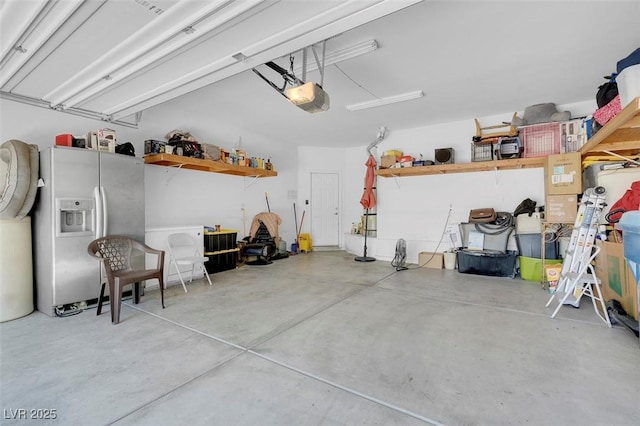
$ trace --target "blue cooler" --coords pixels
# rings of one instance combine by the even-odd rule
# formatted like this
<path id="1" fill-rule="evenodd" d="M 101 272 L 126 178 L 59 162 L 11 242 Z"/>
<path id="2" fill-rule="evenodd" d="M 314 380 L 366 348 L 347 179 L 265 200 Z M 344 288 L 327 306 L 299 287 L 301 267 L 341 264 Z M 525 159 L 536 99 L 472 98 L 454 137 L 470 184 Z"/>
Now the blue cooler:
<path id="1" fill-rule="evenodd" d="M 638 304 L 640 307 L 640 211 L 627 211 L 622 216 L 616 227 L 616 228 L 621 230 L 623 234 L 623 253 L 628 265 L 634 276 L 638 289 Z M 640 312 L 638 316 L 640 327 Z"/>

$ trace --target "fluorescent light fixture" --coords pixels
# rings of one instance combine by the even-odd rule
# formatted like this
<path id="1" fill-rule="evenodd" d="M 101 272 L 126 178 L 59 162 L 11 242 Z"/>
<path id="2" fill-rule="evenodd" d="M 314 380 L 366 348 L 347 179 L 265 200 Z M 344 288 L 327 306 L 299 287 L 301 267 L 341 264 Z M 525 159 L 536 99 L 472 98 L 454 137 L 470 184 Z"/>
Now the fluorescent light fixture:
<path id="1" fill-rule="evenodd" d="M 328 110 L 330 105 L 329 95 L 320 87 L 316 84 L 312 82 L 308 82 L 302 85 L 288 88 L 285 92 L 285 95 L 291 103 L 308 112 L 312 113 L 324 111 Z"/>
<path id="2" fill-rule="evenodd" d="M 372 108 L 386 105 L 420 98 L 424 96 L 424 92 L 420 90 L 418 91 L 410 92 L 398 95 L 387 97 L 359 103 L 348 105 L 347 104 L 346 109 L 350 111 L 354 111 Z"/>
<path id="3" fill-rule="evenodd" d="M 376 40 L 373 39 L 338 50 L 328 52 L 325 54 L 324 65 L 326 66 L 359 56 L 374 51 L 378 48 L 378 44 Z M 308 61 L 306 71 L 308 72 L 313 71 L 318 69 L 317 61 L 313 60 Z M 303 64 L 301 63 L 294 67 L 294 75 L 301 75 Z"/>

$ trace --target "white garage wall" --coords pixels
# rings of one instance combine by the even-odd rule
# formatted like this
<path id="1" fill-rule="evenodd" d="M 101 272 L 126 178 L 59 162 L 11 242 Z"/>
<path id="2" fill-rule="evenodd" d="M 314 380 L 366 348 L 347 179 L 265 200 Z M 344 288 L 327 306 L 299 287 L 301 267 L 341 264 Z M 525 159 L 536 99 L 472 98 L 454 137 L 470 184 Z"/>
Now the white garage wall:
<path id="1" fill-rule="evenodd" d="M 204 122 L 196 120 L 192 109 L 196 108 L 187 97 L 177 99 L 146 111 L 140 124 L 140 130 L 145 139 L 165 140 L 165 133 L 175 129 L 190 133 L 200 141 L 217 145 L 229 152 L 234 149 L 244 149 L 247 155 L 270 159 L 279 176 L 259 179 L 150 165 L 146 166 L 146 177 L 147 227 L 159 227 L 179 225 L 203 225 L 212 226 L 218 224 L 224 229 L 238 230 L 238 238 L 242 239 L 249 231 L 252 219 L 257 213 L 270 211 L 278 214 L 282 220 L 279 230 L 280 237 L 287 242 L 295 241 L 295 226 L 291 210 L 297 188 L 297 178 L 296 149 L 284 145 L 265 134 L 249 134 L 216 119 L 216 110 L 210 110 L 211 120 Z"/>
<path id="2" fill-rule="evenodd" d="M 311 205 L 306 203 L 307 199 L 311 203 L 311 174 L 315 172 L 324 172 L 337 173 L 342 187 L 338 188 L 339 193 L 340 204 L 343 211 L 340 217 L 341 228 L 344 228 L 344 215 L 345 196 L 347 189 L 345 185 L 348 180 L 344 175 L 346 160 L 344 148 L 330 148 L 308 147 L 298 147 L 297 153 L 298 179 L 298 191 L 296 205 L 298 222 L 301 221 L 302 212 L 306 210 L 305 217 L 301 233 L 310 233 L 312 217 L 311 214 Z M 291 203 L 290 214 L 293 218 L 293 206 Z M 340 246 L 344 244 L 341 235 Z"/>
<path id="3" fill-rule="evenodd" d="M 270 157 L 278 172 L 278 177 L 257 179 L 147 165 L 145 169 L 147 227 L 182 225 L 215 225 L 238 230 L 240 239 L 256 213 L 267 210 L 265 192 L 272 212 L 279 213 L 283 221 L 280 230 L 281 238 L 290 243 L 296 239 L 292 205 L 295 201 L 300 214 L 305 207 L 304 200 L 310 199 L 310 173 L 321 171 L 333 171 L 341 174 L 341 229 L 348 234 L 352 222 L 358 221 L 362 211 L 359 201 L 362 193 L 367 155 L 366 148 L 371 141 L 364 141 L 361 147 L 350 148 L 286 147 L 259 135 L 250 135 L 242 140 L 242 147 L 251 155 Z M 378 234 L 373 255 L 382 260 L 390 260 L 394 257 L 396 240 L 400 238 L 407 240 L 409 262 L 417 262 L 417 252 L 436 250 L 451 208 L 450 224 L 466 221 L 470 208 L 493 207 L 498 210 L 512 212 L 523 199 L 529 197 L 543 204 L 543 169 L 514 170 L 377 179 L 378 215 Z M 138 130 L 0 99 L 0 136 L 2 140 L 17 139 L 44 147 L 53 145 L 55 135 L 62 133 L 80 134 L 102 127 L 115 128 L 118 142 L 133 141 L 138 156 L 142 156 L 144 139 L 163 139 L 166 132 L 176 128 L 191 132 L 200 138 L 212 136 L 213 142 L 228 148 L 234 145 L 215 141 L 218 123 L 191 123 L 177 111 L 145 114 Z M 425 159 L 433 159 L 434 148 L 454 147 L 456 154 L 456 162 L 470 162 L 470 141 L 476 130 L 472 119 L 462 121 L 402 130 L 389 129 L 387 136 L 374 151 L 378 160 L 380 154 L 389 149 L 400 149 L 407 154 L 418 156 L 421 152 Z M 576 116 L 587 115 L 595 110 L 595 102 L 591 101 L 558 107 L 562 110 L 569 110 Z M 510 120 L 513 111 L 501 115 L 478 118 L 483 126 Z M 309 232 L 310 222 L 305 220 L 304 232 Z M 445 242 L 438 247 L 438 252 L 448 248 Z"/>
<path id="4" fill-rule="evenodd" d="M 293 215 L 288 215 L 293 200 L 288 198 L 291 191 L 295 194 L 297 187 L 297 168 L 294 149 L 255 139 L 244 142 L 242 147 L 250 154 L 270 158 L 277 169 L 278 177 L 257 179 L 149 165 L 145 165 L 145 184 L 146 228 L 159 227 L 221 224 L 223 228 L 239 230 L 238 237 L 243 238 L 244 228 L 248 232 L 254 214 L 267 210 L 265 192 L 268 197 L 270 210 L 281 215 L 283 221 L 279 234 L 287 241 L 294 241 L 295 229 Z M 66 133 L 80 135 L 96 129 L 106 127 L 115 129 L 118 143 L 133 142 L 137 156 L 141 157 L 144 152 L 144 139 L 163 139 L 168 131 L 178 128 L 188 131 L 201 138 L 216 138 L 215 123 L 205 123 L 195 128 L 175 109 L 173 116 L 163 114 L 145 114 L 138 129 L 126 127 L 11 101 L 0 99 L 0 140 L 17 139 L 44 148 L 54 145 L 55 135 Z M 232 148 L 237 139 L 225 147 Z M 245 212 L 245 220 L 243 221 L 243 207 Z"/>
<path id="5" fill-rule="evenodd" d="M 469 210 L 476 208 L 492 207 L 498 211 L 513 212 L 519 203 L 526 198 L 530 198 L 544 205 L 544 184 L 542 168 L 392 178 L 377 178 L 378 215 L 377 236 L 371 256 L 384 260 L 393 260 L 397 239 L 404 238 L 407 243 L 407 262 L 416 263 L 420 251 L 444 251 L 450 248 L 446 237 L 440 242 L 446 223 L 453 224 L 467 221 Z M 418 157 L 422 153 L 425 160 L 434 160 L 434 148 L 454 147 L 456 163 L 465 163 L 471 160 L 470 142 L 476 131 L 474 119 L 397 131 L 390 129 L 387 136 L 377 147 L 378 154 L 391 149 L 401 149 L 404 154 Z M 365 147 L 360 150 L 347 150 L 347 170 L 355 172 L 351 175 L 354 181 L 360 176 L 359 184 L 364 175 Z M 574 117 L 591 114 L 596 108 L 595 101 L 559 106 L 558 109 L 571 111 Z M 480 125 L 485 126 L 511 121 L 513 111 L 501 115 L 479 118 Z M 353 211 L 345 210 L 349 217 L 344 220 L 344 231 L 349 232 L 348 226 L 363 212 L 357 206 Z M 359 200 L 362 189 L 351 185 L 344 198 Z M 511 249 L 516 245 L 511 241 Z"/>

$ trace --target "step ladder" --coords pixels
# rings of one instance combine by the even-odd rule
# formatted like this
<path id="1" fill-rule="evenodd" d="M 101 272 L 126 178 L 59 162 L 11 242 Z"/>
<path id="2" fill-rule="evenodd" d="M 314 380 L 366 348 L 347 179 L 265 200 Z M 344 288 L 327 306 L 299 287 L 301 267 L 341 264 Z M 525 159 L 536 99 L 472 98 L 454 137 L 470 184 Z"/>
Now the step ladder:
<path id="1" fill-rule="evenodd" d="M 605 200 L 606 190 L 603 186 L 585 189 L 576 217 L 568 246 L 562 266 L 560 277 L 556 289 L 545 306 L 549 307 L 555 298 L 559 302 L 550 318 L 554 318 L 563 305 L 568 304 L 579 308 L 579 302 L 582 296 L 586 296 L 591 299 L 597 315 L 611 328 L 611 323 L 600 288 L 602 283 L 595 273 L 593 262 L 600 250 L 594 243 L 598 230 L 600 215 L 606 204 Z"/>

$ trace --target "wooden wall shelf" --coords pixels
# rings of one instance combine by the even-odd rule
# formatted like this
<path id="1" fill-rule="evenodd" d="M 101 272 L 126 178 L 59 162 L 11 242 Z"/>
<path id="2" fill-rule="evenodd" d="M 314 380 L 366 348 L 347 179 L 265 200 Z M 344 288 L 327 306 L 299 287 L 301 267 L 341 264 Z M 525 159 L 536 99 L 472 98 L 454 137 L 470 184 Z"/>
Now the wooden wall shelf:
<path id="1" fill-rule="evenodd" d="M 626 155 L 631 156 L 640 154 L 640 97 L 636 97 L 619 113 L 604 126 L 579 150 L 584 157 L 591 153 L 601 153 L 604 151 L 616 152 L 622 155 Z"/>
<path id="2" fill-rule="evenodd" d="M 398 168 L 380 169 L 376 171 L 377 175 L 382 177 L 405 176 L 415 176 L 440 174 L 463 173 L 486 171 L 529 168 L 537 168 L 544 167 L 545 157 L 538 157 L 534 158 L 521 158 L 478 162 L 424 166 Z"/>
<path id="3" fill-rule="evenodd" d="M 196 170 L 217 173 L 250 177 L 272 177 L 277 176 L 277 171 L 234 165 L 221 162 L 163 153 L 164 154 L 153 154 L 144 156 L 144 160 L 146 164 L 150 164 Z"/>
<path id="4" fill-rule="evenodd" d="M 637 97 L 590 139 L 579 151 L 583 157 L 587 157 L 591 154 L 598 153 L 614 152 L 620 155 L 628 157 L 640 155 L 640 97 Z M 546 157 L 538 157 L 536 158 L 524 158 L 453 164 L 399 168 L 380 169 L 376 170 L 376 174 L 381 177 L 395 177 L 474 172 L 485 171 L 544 167 Z"/>

